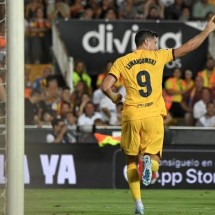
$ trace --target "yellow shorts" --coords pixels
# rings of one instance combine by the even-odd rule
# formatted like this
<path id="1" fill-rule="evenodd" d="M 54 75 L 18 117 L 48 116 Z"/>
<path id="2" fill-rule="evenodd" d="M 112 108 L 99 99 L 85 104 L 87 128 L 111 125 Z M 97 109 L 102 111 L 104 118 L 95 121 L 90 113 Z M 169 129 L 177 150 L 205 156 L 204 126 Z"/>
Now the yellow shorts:
<path id="1" fill-rule="evenodd" d="M 124 121 L 122 124 L 121 145 L 121 147 L 126 155 L 135 155 L 147 153 L 150 154 L 158 154 L 161 158 L 163 145 L 164 132 L 163 117 L 161 116 L 153 116 L 155 117 L 150 117 L 139 120 Z"/>

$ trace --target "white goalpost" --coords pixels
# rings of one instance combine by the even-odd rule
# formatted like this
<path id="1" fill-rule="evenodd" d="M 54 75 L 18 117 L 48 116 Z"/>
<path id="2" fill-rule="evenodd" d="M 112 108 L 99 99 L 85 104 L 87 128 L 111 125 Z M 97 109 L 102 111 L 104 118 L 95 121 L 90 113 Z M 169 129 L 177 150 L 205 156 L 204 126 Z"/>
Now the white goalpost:
<path id="1" fill-rule="evenodd" d="M 7 161 L 6 168 L 6 215 L 24 215 L 24 145 L 24 0 L 6 0 L 6 21 L 7 47 L 7 96 L 6 115 L 7 113 L 6 122 L 6 138 L 7 150 L 6 157 Z"/>

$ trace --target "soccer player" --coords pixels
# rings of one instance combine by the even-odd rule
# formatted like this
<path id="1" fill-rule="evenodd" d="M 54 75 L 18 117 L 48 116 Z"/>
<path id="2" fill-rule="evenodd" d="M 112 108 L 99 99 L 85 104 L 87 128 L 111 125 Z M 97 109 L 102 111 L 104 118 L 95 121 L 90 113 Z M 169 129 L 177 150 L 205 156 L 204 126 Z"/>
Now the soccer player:
<path id="1" fill-rule="evenodd" d="M 136 49 L 135 51 L 117 59 L 114 63 L 110 71 L 106 77 L 102 85 L 102 89 L 107 96 L 115 103 L 119 103 L 122 99 L 122 95 L 119 93 L 115 93 L 110 89 L 116 81 L 122 78 L 124 82 L 126 90 L 126 96 L 123 107 L 122 116 L 122 126 L 121 147 L 126 156 L 128 182 L 135 204 L 135 214 L 144 214 L 144 207 L 141 199 L 140 182 L 138 171 L 138 159 L 139 155 L 142 156 L 143 164 L 144 168 L 143 169 L 142 180 L 143 184 L 147 186 L 151 183 L 152 176 L 152 172 L 158 172 L 160 159 L 162 155 L 163 139 L 164 133 L 163 118 L 166 114 L 165 104 L 162 95 L 162 83 L 163 69 L 165 64 L 177 58 L 185 55 L 199 47 L 208 36 L 210 32 L 215 31 L 215 16 L 210 20 L 207 24 L 204 30 L 184 44 L 180 48 L 165 50 L 163 49 L 157 50 L 157 33 L 145 29 L 137 31 L 135 38 Z"/>

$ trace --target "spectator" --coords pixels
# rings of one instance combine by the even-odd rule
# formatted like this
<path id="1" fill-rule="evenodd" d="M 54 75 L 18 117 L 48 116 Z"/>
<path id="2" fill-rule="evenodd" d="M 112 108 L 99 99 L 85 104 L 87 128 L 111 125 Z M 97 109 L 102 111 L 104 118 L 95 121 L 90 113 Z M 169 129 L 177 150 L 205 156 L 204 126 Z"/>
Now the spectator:
<path id="1" fill-rule="evenodd" d="M 195 103 L 193 109 L 193 115 L 195 120 L 197 120 L 201 117 L 205 115 L 207 111 L 206 107 L 207 103 L 212 101 L 212 99 L 211 90 L 208 88 L 203 88 L 202 93 L 202 99 Z"/>
<path id="2" fill-rule="evenodd" d="M 51 123 L 55 116 L 54 115 L 51 111 L 47 110 L 44 110 L 42 113 L 41 122 L 42 123 L 40 123 L 42 127 L 45 126 L 51 126 Z"/>
<path id="3" fill-rule="evenodd" d="M 118 15 L 116 10 L 114 8 L 110 8 L 106 11 L 105 16 L 105 20 L 108 21 L 114 21 L 118 19 Z"/>
<path id="4" fill-rule="evenodd" d="M 83 20 L 90 20 L 94 19 L 94 11 L 92 7 L 89 6 L 85 7 L 85 8 L 82 15 L 81 15 L 80 19 Z"/>
<path id="5" fill-rule="evenodd" d="M 176 1 L 174 0 L 161 0 L 161 2 L 165 5 L 163 6 L 167 7 L 171 5 Z"/>
<path id="6" fill-rule="evenodd" d="M 204 20 L 208 12 L 212 12 L 215 13 L 215 9 L 214 5 L 210 4 L 208 1 L 209 0 L 201 0 L 197 2 L 193 5 L 192 15 L 195 20 Z"/>
<path id="7" fill-rule="evenodd" d="M 74 104 L 72 102 L 70 90 L 70 88 L 66 86 L 65 85 L 62 89 L 60 97 L 58 101 L 57 108 L 57 115 L 61 117 L 61 118 L 65 118 L 65 115 L 67 114 L 63 113 L 62 114 L 62 110 L 64 112 L 65 108 L 67 109 L 67 105 L 70 111 L 73 110 L 74 106 Z"/>
<path id="8" fill-rule="evenodd" d="M 145 1 L 140 1 L 137 3 L 136 4 L 137 10 L 137 14 L 136 18 L 145 19 L 163 19 L 164 17 L 164 5 L 161 0 L 149 0 Z"/>
<path id="9" fill-rule="evenodd" d="M 27 16 L 25 16 L 28 21 L 32 20 L 32 19 L 36 18 L 37 14 L 36 16 L 38 8 L 41 8 L 39 9 L 44 10 L 44 6 L 41 0 L 30 0 L 30 2 L 26 4 L 25 9 L 25 15 Z"/>
<path id="10" fill-rule="evenodd" d="M 52 74 L 52 70 L 51 67 L 47 67 L 49 66 L 45 67 L 44 68 L 42 74 L 42 76 L 37 78 L 37 80 L 36 78 L 33 84 L 33 88 L 38 90 L 42 92 L 43 91 L 45 90 L 46 86 L 46 78 Z"/>
<path id="11" fill-rule="evenodd" d="M 100 8 L 99 6 L 96 12 L 96 18 L 103 19 L 104 19 L 108 10 L 112 8 L 116 9 L 114 3 L 114 1 L 110 0 L 101 0 L 100 4 Z"/>
<path id="12" fill-rule="evenodd" d="M 189 8 L 187 7 L 183 7 L 182 12 L 178 20 L 183 21 L 187 21 L 191 20 L 191 12 Z"/>
<path id="13" fill-rule="evenodd" d="M 98 89 L 94 90 L 93 95 L 93 102 L 96 106 L 97 111 L 99 106 L 99 105 L 102 98 L 103 98 L 104 94 L 101 89 L 102 88 L 100 88 L 103 81 L 106 76 L 109 72 L 113 64 L 113 62 L 111 61 L 107 61 L 104 71 L 97 76 L 97 79 L 96 84 L 97 88 Z M 116 87 L 120 88 L 124 85 L 119 81 L 118 80 L 115 84 Z"/>
<path id="14" fill-rule="evenodd" d="M 68 86 L 64 86 L 62 89 L 61 97 L 61 101 L 68 102 L 69 103 L 71 107 L 73 107 L 72 96 L 71 91 L 70 93 L 70 88 Z"/>
<path id="15" fill-rule="evenodd" d="M 74 87 L 76 87 L 76 86 L 80 80 L 84 81 L 86 84 L 89 90 L 90 94 L 91 94 L 92 89 L 91 82 L 92 82 L 91 77 L 87 74 L 86 70 L 86 66 L 84 62 L 85 61 L 79 60 L 78 59 L 75 63 L 75 70 L 74 70 L 72 78 L 73 80 Z"/>
<path id="16" fill-rule="evenodd" d="M 109 72 L 113 64 L 113 62 L 111 61 L 107 61 L 106 65 L 103 72 L 99 74 L 98 74 L 97 78 L 96 85 L 98 88 L 100 87 L 104 79 Z"/>
<path id="17" fill-rule="evenodd" d="M 186 7 L 189 7 L 192 12 L 192 7 L 195 2 L 200 1 L 198 0 L 184 0 L 184 5 L 185 3 Z"/>
<path id="18" fill-rule="evenodd" d="M 67 126 L 62 119 L 55 118 L 52 120 L 52 124 L 53 132 L 48 134 L 47 134 L 46 138 L 46 142 L 48 143 L 52 143 L 61 144 L 59 143 L 68 144 L 75 143 L 76 141 L 75 137 L 70 133 L 68 132 L 68 128 Z"/>
<path id="19" fill-rule="evenodd" d="M 192 88 L 184 93 L 182 99 L 181 106 L 185 112 L 185 124 L 189 126 L 193 126 L 194 125 L 193 112 L 193 107 L 195 103 L 202 99 L 203 80 L 201 77 L 197 76 L 195 78 L 194 85 Z"/>
<path id="20" fill-rule="evenodd" d="M 29 25 L 29 34 L 28 32 L 29 37 L 28 38 L 29 48 L 28 52 L 30 56 L 30 63 L 37 64 L 42 63 L 46 63 L 50 61 L 49 57 L 50 57 L 49 49 L 50 47 L 50 43 L 49 41 L 51 40 L 49 32 L 50 32 L 51 26 L 50 22 L 44 18 L 44 14 L 42 9 L 41 8 L 37 8 L 36 12 L 36 16 L 35 18 L 30 20 Z"/>
<path id="21" fill-rule="evenodd" d="M 86 3 L 86 4 L 85 8 L 89 8 L 88 7 L 92 8 L 94 14 L 93 18 L 97 18 L 97 13 L 99 9 L 99 4 L 97 0 L 88 0 Z"/>
<path id="22" fill-rule="evenodd" d="M 72 18 L 80 18 L 84 12 L 84 5 L 82 4 L 82 0 L 74 0 L 74 2 L 70 8 L 71 19 Z"/>
<path id="23" fill-rule="evenodd" d="M 143 19 L 144 18 L 148 20 L 157 20 L 164 19 L 164 6 L 161 0 L 149 0 L 145 3 L 144 10 L 144 15 Z"/>
<path id="24" fill-rule="evenodd" d="M 94 125 L 99 126 L 103 126 L 108 125 L 100 119 L 95 119 L 94 124 Z M 93 127 L 91 126 L 92 127 L 92 131 L 93 131 Z"/>
<path id="25" fill-rule="evenodd" d="M 102 121 L 106 123 L 107 124 L 111 125 L 115 125 L 118 124 L 117 119 L 117 111 L 116 104 L 113 103 L 107 96 L 103 96 L 103 97 L 100 102 L 99 108 L 102 115 Z M 117 93 L 117 89 L 114 85 L 112 88 L 113 92 Z"/>
<path id="26" fill-rule="evenodd" d="M 186 8 L 185 12 L 186 16 L 187 16 L 188 11 L 186 11 L 188 8 L 185 6 L 184 1 L 185 0 L 175 0 L 175 2 L 171 5 L 165 9 L 165 19 L 172 20 L 179 20 L 184 14 L 183 15 L 184 8 Z"/>
<path id="27" fill-rule="evenodd" d="M 170 113 L 169 112 L 170 109 L 172 105 L 173 100 L 171 95 L 169 95 L 165 89 L 162 90 L 162 94 L 165 104 L 165 106 L 167 114 L 165 118 L 164 116 L 164 125 L 166 125 L 166 126 L 170 124 L 171 122 L 172 124 L 173 119 Z"/>
<path id="28" fill-rule="evenodd" d="M 66 120 L 66 118 L 67 114 L 71 112 L 72 108 L 71 110 L 71 106 L 70 103 L 69 103 L 65 101 L 61 102 L 63 103 L 60 103 L 59 115 L 61 119 Z"/>
<path id="29" fill-rule="evenodd" d="M 42 111 L 40 103 L 41 101 L 41 93 L 39 91 L 35 90 L 34 90 L 30 93 L 30 97 L 25 99 L 25 125 L 40 125 L 40 120 Z"/>
<path id="30" fill-rule="evenodd" d="M 91 97 L 88 94 L 88 89 L 84 81 L 80 80 L 76 86 L 71 96 L 71 101 L 72 99 L 73 106 L 75 110 L 76 113 L 79 109 L 81 105 L 81 104 L 83 101 L 82 99 L 83 95 L 88 95 L 89 99 Z"/>
<path id="31" fill-rule="evenodd" d="M 88 102 L 91 101 L 91 97 L 87 94 L 83 94 L 81 98 L 81 103 L 79 105 L 75 105 L 74 108 L 74 112 L 78 117 L 83 114 L 84 110 L 85 107 Z"/>
<path id="32" fill-rule="evenodd" d="M 99 110 L 99 106 L 102 99 L 105 95 L 104 94 L 101 88 L 97 88 L 99 89 L 94 90 L 92 98 L 92 100 L 96 108 L 96 110 Z"/>
<path id="33" fill-rule="evenodd" d="M 163 88 L 162 91 L 162 96 L 164 100 L 166 109 L 169 111 L 170 107 L 171 109 L 172 101 L 173 101 L 172 96 L 167 92 L 168 91 Z"/>
<path id="34" fill-rule="evenodd" d="M 112 61 L 108 61 L 106 64 L 104 71 L 102 73 L 98 74 L 96 83 L 97 89 L 93 91 L 93 103 L 95 104 L 96 108 L 96 110 L 99 110 L 99 105 L 101 100 L 104 96 L 104 94 L 100 87 L 101 87 L 101 85 L 104 79 L 110 70 L 111 66 L 112 68 L 113 63 Z"/>
<path id="35" fill-rule="evenodd" d="M 205 69 L 199 72 L 198 73 L 197 75 L 202 77 L 203 79 L 203 86 L 205 87 L 214 88 L 215 86 L 215 68 L 214 59 L 210 57 L 209 57 L 206 62 L 206 64 Z"/>
<path id="36" fill-rule="evenodd" d="M 143 0 L 134 0 L 134 4 L 136 8 L 137 12 L 136 18 L 138 19 L 142 19 L 144 15 L 143 14 L 144 8 L 144 4 L 147 2 Z"/>
<path id="37" fill-rule="evenodd" d="M 73 112 L 69 112 L 68 114 L 67 112 L 66 119 L 66 124 L 67 124 L 69 128 L 73 128 L 76 127 L 77 123 L 77 118 Z"/>
<path id="38" fill-rule="evenodd" d="M 57 113 L 58 109 L 58 104 L 60 100 L 61 90 L 61 89 L 58 84 L 58 80 L 57 80 L 56 76 L 52 75 L 53 76 L 48 76 L 46 80 L 46 88 L 43 94 L 43 98 L 45 102 L 49 109 Z"/>
<path id="39" fill-rule="evenodd" d="M 192 79 L 192 77 L 193 75 L 191 70 L 187 69 L 186 69 L 184 73 L 184 77 L 185 85 L 186 90 L 189 90 L 193 87 L 194 83 Z"/>
<path id="40" fill-rule="evenodd" d="M 91 125 L 90 126 L 94 125 L 94 121 L 97 119 L 102 119 L 102 117 L 101 113 L 95 111 L 95 107 L 93 103 L 90 101 L 85 105 L 84 112 L 84 113 L 79 116 L 78 121 L 78 125 L 81 126 L 87 125 L 87 126 Z"/>
<path id="41" fill-rule="evenodd" d="M 206 105 L 206 109 L 207 111 L 205 115 L 201 117 L 199 117 L 201 118 L 197 121 L 196 126 L 205 127 L 215 127 L 215 104 L 212 102 L 208 102 Z"/>
<path id="42" fill-rule="evenodd" d="M 172 105 L 169 111 L 172 116 L 177 118 L 178 117 L 184 117 L 184 110 L 182 109 L 180 104 L 182 100 L 182 96 L 183 94 L 186 90 L 185 83 L 183 79 L 181 79 L 181 71 L 179 68 L 175 68 L 173 72 L 173 77 L 168 78 L 165 83 L 165 89 L 168 94 L 172 96 Z"/>
<path id="43" fill-rule="evenodd" d="M 65 0 L 55 0 L 57 1 L 48 4 L 47 9 L 47 16 L 50 21 L 52 21 L 60 19 L 66 19 L 70 18 L 70 9 L 69 5 L 65 2 L 63 1 Z"/>
<path id="44" fill-rule="evenodd" d="M 126 0 L 122 2 L 119 8 L 119 15 L 120 19 L 132 19 L 136 18 L 137 12 L 137 10 L 134 4 L 134 1 L 132 0 Z"/>

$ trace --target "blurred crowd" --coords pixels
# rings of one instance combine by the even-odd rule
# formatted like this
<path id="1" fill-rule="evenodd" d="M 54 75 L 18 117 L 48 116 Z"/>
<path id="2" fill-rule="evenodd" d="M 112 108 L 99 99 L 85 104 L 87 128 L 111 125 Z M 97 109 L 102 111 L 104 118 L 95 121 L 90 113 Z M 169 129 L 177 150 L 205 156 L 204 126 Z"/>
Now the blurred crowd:
<path id="1" fill-rule="evenodd" d="M 196 1 L 186 0 L 124 0 L 126 1 L 118 0 L 25 0 L 25 63 L 48 63 L 51 59 L 51 24 L 61 19 L 69 19 L 90 20 L 101 19 L 106 21 L 125 20 L 147 20 L 151 21 L 156 20 L 178 20 L 182 21 L 195 20 L 207 20 L 211 15 L 215 13 L 215 0 L 200 0 Z"/>
<path id="2" fill-rule="evenodd" d="M 74 90 L 71 92 L 70 88 L 63 83 L 59 82 L 59 78 L 53 74 L 51 67 L 45 67 L 41 76 L 32 83 L 28 81 L 28 73 L 26 73 L 26 111 L 26 124 L 37 124 L 38 126 L 51 125 L 53 118 L 61 118 L 68 126 L 101 125 L 121 125 L 121 111 L 123 107 L 121 103 L 116 105 L 111 102 L 103 93 L 100 87 L 105 76 L 109 72 L 113 62 L 109 61 L 102 72 L 97 76 L 96 87 L 92 87 L 92 79 L 87 73 L 87 68 L 84 60 L 76 60 L 72 79 L 73 77 Z M 189 69 L 182 70 L 176 66 L 173 71 L 173 75 L 164 81 L 163 95 L 168 113 L 164 121 L 165 125 L 181 125 L 190 126 L 215 127 L 215 63 L 213 58 L 209 56 L 205 64 L 205 67 L 194 76 L 194 72 Z M 113 91 L 121 93 L 125 98 L 125 89 L 122 82 L 118 81 L 114 86 Z"/>
<path id="3" fill-rule="evenodd" d="M 204 20 L 209 12 L 214 12 L 215 0 L 25 0 L 25 17 L 28 22 L 38 17 L 38 11 L 39 7 L 42 10 L 44 18 L 50 21 L 63 18 L 64 19 L 79 19 L 83 20 L 102 19 L 110 20 L 123 19 L 138 19 L 153 20 L 157 19 L 176 20 Z"/>
<path id="4" fill-rule="evenodd" d="M 30 73 L 28 68 L 25 69 L 25 124 L 41 127 L 48 125 L 53 127 L 56 135 L 47 137 L 47 142 L 61 142 L 63 137 L 67 142 L 70 137 L 65 137 L 68 128 L 76 126 L 109 125 L 121 125 L 121 116 L 122 104 L 115 105 L 104 95 L 100 88 L 102 82 L 105 76 L 109 71 L 113 63 L 112 61 L 108 61 L 103 70 L 98 74 L 95 86 L 92 83 L 92 78 L 87 72 L 87 66 L 83 60 L 79 59 L 75 59 L 73 77 L 74 90 L 72 92 L 70 89 L 54 71 L 52 64 L 51 37 L 51 29 L 52 23 L 60 19 L 71 19 L 88 20 L 103 19 L 107 21 L 122 20 L 177 20 L 183 21 L 192 20 L 196 20 L 207 21 L 215 12 L 215 0 L 123 0 L 32 0 L 25 0 L 25 63 L 35 65 L 48 64 L 42 68 L 41 76 L 34 80 L 30 80 Z M 180 68 L 175 68 L 171 77 L 164 81 L 163 90 L 163 95 L 168 113 L 164 121 L 165 125 L 178 125 L 211 127 L 215 127 L 215 33 L 213 33 L 209 40 L 208 58 L 202 71 L 192 71 L 188 68 L 182 71 Z M 0 105 L 4 104 L 5 94 L 4 84 L 5 80 L 4 68 L 5 66 L 5 49 L 6 45 L 5 32 L 5 23 L 4 19 L 5 11 L 5 6 L 0 2 Z M 125 97 L 125 90 L 122 82 L 117 82 L 114 87 L 115 92 L 121 92 Z M 1 116 L 5 113 L 5 109 L 1 107 Z M 0 123 L 4 123 L 4 118 L 0 117 Z"/>

